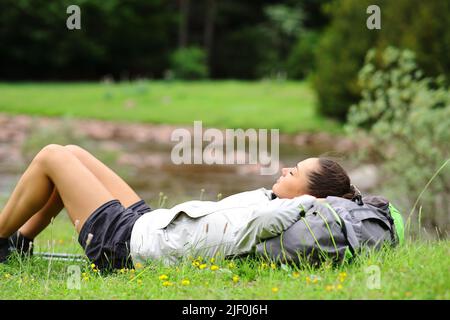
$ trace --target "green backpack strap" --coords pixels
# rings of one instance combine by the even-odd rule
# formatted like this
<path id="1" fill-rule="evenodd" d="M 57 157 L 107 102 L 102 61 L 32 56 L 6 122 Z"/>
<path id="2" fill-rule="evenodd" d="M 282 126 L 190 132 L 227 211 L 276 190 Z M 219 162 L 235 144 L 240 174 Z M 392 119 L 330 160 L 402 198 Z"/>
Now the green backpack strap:
<path id="1" fill-rule="evenodd" d="M 390 203 L 389 202 L 389 207 L 390 213 L 394 221 L 394 225 L 399 245 L 403 245 L 404 243 L 404 222 L 402 217 L 399 211 Z"/>

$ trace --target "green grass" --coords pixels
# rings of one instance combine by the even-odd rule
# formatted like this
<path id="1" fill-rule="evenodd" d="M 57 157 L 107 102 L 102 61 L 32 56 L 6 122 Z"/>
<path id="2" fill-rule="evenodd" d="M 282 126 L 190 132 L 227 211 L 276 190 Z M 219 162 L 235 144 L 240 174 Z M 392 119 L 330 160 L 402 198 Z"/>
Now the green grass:
<path id="1" fill-rule="evenodd" d="M 342 132 L 341 125 L 316 114 L 316 99 L 313 91 L 306 82 L 280 82 L 268 81 L 254 82 L 232 81 L 178 82 L 150 81 L 133 82 L 108 84 L 102 83 L 0 83 L 0 112 L 48 116 L 62 116 L 133 122 L 142 122 L 192 125 L 194 120 L 203 120 L 203 126 L 223 128 L 277 128 L 283 133 L 326 131 L 336 133 Z"/>
<path id="2" fill-rule="evenodd" d="M 170 267 L 153 262 L 134 271 L 124 270 L 108 275 L 99 274 L 87 263 L 49 261 L 36 257 L 23 260 L 16 258 L 6 264 L 0 264 L 0 299 L 173 299 L 342 299 L 450 299 L 450 279 L 448 269 L 450 262 L 449 248 L 450 242 L 446 241 L 408 241 L 404 246 L 391 250 L 372 252 L 366 257 L 362 257 L 353 263 L 335 267 L 327 264 L 315 269 L 308 266 L 286 268 L 279 265 L 270 265 L 258 259 L 226 260 L 213 261 L 220 269 L 211 271 L 212 262 L 204 261 L 208 267 L 201 270 L 188 259 L 179 265 Z M 36 250 L 75 253 L 82 253 L 81 248 L 76 241 L 76 234 L 65 216 L 57 218 L 52 226 L 45 230 L 36 240 Z M 82 272 L 80 289 L 68 289 L 68 268 L 71 264 L 79 266 Z M 374 265 L 380 268 L 380 289 L 369 289 L 367 285 L 370 275 L 367 268 Z M 160 280 L 161 275 L 167 275 L 167 280 Z M 183 284 L 182 280 L 189 280 L 189 284 Z M 165 286 L 164 281 L 169 281 L 171 285 Z"/>

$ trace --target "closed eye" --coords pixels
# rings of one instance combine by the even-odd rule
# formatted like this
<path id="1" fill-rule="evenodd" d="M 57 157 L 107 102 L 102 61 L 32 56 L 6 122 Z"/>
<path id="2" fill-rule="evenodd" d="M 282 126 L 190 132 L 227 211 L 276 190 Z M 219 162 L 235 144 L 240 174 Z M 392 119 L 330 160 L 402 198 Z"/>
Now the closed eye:
<path id="1" fill-rule="evenodd" d="M 293 175 L 292 171 L 288 172 L 293 176 Z"/>

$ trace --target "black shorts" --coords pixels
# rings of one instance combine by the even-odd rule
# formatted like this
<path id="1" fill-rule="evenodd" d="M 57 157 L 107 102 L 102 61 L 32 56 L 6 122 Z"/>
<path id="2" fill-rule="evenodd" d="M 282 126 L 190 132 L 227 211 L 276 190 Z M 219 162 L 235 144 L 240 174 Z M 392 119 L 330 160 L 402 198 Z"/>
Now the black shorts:
<path id="1" fill-rule="evenodd" d="M 80 231 L 78 241 L 85 251 L 86 256 L 101 270 L 109 270 L 125 268 L 133 268 L 133 265 L 130 254 L 130 241 L 132 229 L 137 219 L 147 212 L 153 210 L 142 200 L 126 208 L 117 200 L 112 200 L 105 203 L 94 211 L 84 224 Z M 91 242 L 87 243 L 89 235 L 92 234 Z"/>

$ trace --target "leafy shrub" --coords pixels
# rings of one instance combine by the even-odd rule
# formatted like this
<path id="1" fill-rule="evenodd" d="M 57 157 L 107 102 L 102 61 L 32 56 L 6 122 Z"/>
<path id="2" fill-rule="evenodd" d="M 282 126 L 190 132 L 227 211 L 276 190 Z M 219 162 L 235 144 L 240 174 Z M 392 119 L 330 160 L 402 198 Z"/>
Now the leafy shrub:
<path id="1" fill-rule="evenodd" d="M 394 195 L 403 206 L 411 208 L 411 214 L 421 207 L 426 214 L 423 216 L 426 227 L 437 228 L 441 233 L 449 229 L 450 215 L 450 150 L 448 146 L 450 139 L 450 92 L 442 77 L 428 79 L 417 66 L 414 53 L 408 50 L 402 51 L 391 46 L 384 50 L 370 50 L 366 56 L 365 65 L 359 73 L 359 83 L 362 88 L 362 100 L 350 108 L 347 129 L 352 136 L 359 138 L 365 133 L 370 140 L 376 157 L 382 160 L 382 170 L 385 180 L 386 192 Z M 373 158 L 373 154 L 365 156 Z M 427 185 L 431 178 L 431 183 Z"/>
<path id="2" fill-rule="evenodd" d="M 203 49 L 198 47 L 192 46 L 191 47 L 181 48 L 175 51 L 171 56 L 171 67 L 175 77 L 181 79 L 205 79 L 208 75 L 208 69 L 206 59 L 206 55 Z"/>
<path id="3" fill-rule="evenodd" d="M 367 30 L 366 25 L 366 20 L 369 16 L 366 12 L 367 7 L 374 2 L 369 0 L 341 0 L 325 6 L 332 19 L 320 40 L 317 51 L 317 70 L 315 80 L 315 88 L 319 98 L 319 110 L 322 114 L 345 120 L 348 108 L 360 99 L 360 89 L 357 79 L 359 70 L 363 67 L 365 54 L 372 46 L 382 50 L 389 46 L 393 46 L 414 51 L 417 57 L 417 62 L 426 75 L 435 76 L 441 74 L 447 77 L 450 75 L 450 57 L 448 50 L 450 43 L 450 2 L 437 0 L 425 1 L 415 1 L 413 6 L 410 0 L 400 0 L 392 1 L 382 0 L 377 2 L 381 10 L 381 30 Z"/>

